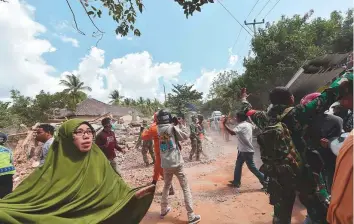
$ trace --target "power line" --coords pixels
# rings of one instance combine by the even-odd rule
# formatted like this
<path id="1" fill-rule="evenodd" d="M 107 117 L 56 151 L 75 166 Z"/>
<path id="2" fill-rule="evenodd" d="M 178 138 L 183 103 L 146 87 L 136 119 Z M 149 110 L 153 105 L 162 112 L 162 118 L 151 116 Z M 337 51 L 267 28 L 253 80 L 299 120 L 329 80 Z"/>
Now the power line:
<path id="1" fill-rule="evenodd" d="M 219 1 L 217 2 L 228 12 L 231 17 L 233 17 L 233 19 L 247 32 L 250 36 L 254 36 L 242 25 L 230 11 Z"/>
<path id="2" fill-rule="evenodd" d="M 239 38 L 242 31 L 242 28 L 240 28 L 240 30 L 237 36 L 237 38 L 232 47 L 232 50 L 234 48 L 237 43 Z"/>
<path id="3" fill-rule="evenodd" d="M 269 14 L 275 7 L 280 1 L 281 0 L 278 0 L 275 4 L 267 13 L 264 17 L 265 19 Z"/>
<path id="4" fill-rule="evenodd" d="M 253 6 L 246 18 L 245 20 L 247 20 L 250 15 L 253 11 L 256 5 L 258 4 L 259 0 L 257 0 L 255 4 Z"/>
<path id="5" fill-rule="evenodd" d="M 265 8 L 268 4 L 269 4 L 270 0 L 268 0 L 266 4 L 265 4 L 261 10 L 257 15 L 255 18 L 257 18 Z"/>
<path id="6" fill-rule="evenodd" d="M 238 41 L 241 33 L 242 32 L 242 28 L 240 28 L 239 32 L 235 41 L 232 47 L 233 50 Z M 255 7 L 259 2 L 259 0 L 257 0 L 251 9 L 247 16 L 245 20 L 247 20 L 250 15 L 253 11 Z M 246 27 L 251 31 L 252 31 L 247 25 Z"/>

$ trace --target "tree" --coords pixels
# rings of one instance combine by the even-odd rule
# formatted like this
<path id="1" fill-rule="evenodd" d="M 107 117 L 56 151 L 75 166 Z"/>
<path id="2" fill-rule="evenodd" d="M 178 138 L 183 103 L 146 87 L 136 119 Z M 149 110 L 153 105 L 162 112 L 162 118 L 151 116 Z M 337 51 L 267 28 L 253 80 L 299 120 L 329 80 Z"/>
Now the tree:
<path id="1" fill-rule="evenodd" d="M 255 108 L 263 109 L 267 107 L 268 103 L 268 92 L 276 86 L 284 86 L 307 59 L 311 59 L 329 53 L 341 53 L 348 52 L 353 50 L 353 10 L 350 8 L 344 17 L 342 13 L 335 11 L 331 13 L 330 19 L 318 18 L 311 18 L 313 11 L 304 16 L 296 15 L 292 17 L 288 17 L 282 16 L 278 22 L 268 25 L 266 28 L 258 30 L 258 34 L 252 39 L 251 46 L 255 56 L 244 59 L 245 72 L 241 76 L 236 73 L 226 72 L 219 74 L 212 84 L 210 91 L 210 95 L 213 100 L 208 101 L 202 106 L 201 110 L 209 112 L 212 110 L 218 109 L 225 113 L 238 109 L 239 105 L 238 94 L 244 86 L 253 94 L 248 98 Z"/>
<path id="2" fill-rule="evenodd" d="M 335 53 L 349 51 L 353 49 L 352 44 L 342 40 L 343 36 L 349 40 L 353 37 L 353 28 L 349 25 L 353 20 L 353 15 L 352 10 L 348 10 L 345 20 L 342 17 L 340 12 L 333 11 L 330 19 L 319 18 L 315 18 L 311 20 L 309 15 L 302 16 L 298 15 L 291 17 L 283 17 L 277 22 L 268 26 L 267 28 L 258 30 L 259 33 L 252 40 L 252 49 L 255 56 L 244 60 L 245 73 L 232 81 L 229 86 L 229 90 L 225 94 L 229 96 L 236 92 L 239 92 L 241 87 L 245 87 L 253 94 L 248 98 L 256 108 L 265 108 L 268 103 L 268 92 L 276 86 L 285 85 L 306 60 L 328 53 Z"/>
<path id="3" fill-rule="evenodd" d="M 92 36 L 99 38 L 98 42 L 96 44 L 101 40 L 105 32 L 103 31 L 95 24 L 94 19 L 102 17 L 103 12 L 108 12 L 108 15 L 115 21 L 117 26 L 114 32 L 118 35 L 125 36 L 132 31 L 135 36 L 140 36 L 141 34 L 140 30 L 135 27 L 135 23 L 137 19 L 137 12 L 142 13 L 144 8 L 143 0 L 122 0 L 118 1 L 112 0 L 97 0 L 93 1 L 85 0 L 80 0 L 78 1 L 81 6 L 83 11 L 85 12 L 96 31 L 92 33 Z M 192 16 L 195 11 L 200 12 L 202 6 L 208 3 L 214 3 L 214 0 L 173 0 L 176 2 L 182 7 L 185 15 L 188 19 L 188 16 Z M 74 22 L 75 29 L 82 35 L 86 35 L 85 32 L 81 31 L 77 22 L 75 13 L 71 5 L 68 0 L 65 1 L 72 15 Z M 4 0 L 0 0 L 0 2 L 7 3 L 8 1 Z"/>
<path id="4" fill-rule="evenodd" d="M 129 107 L 130 106 L 132 105 L 132 99 L 128 98 L 125 98 L 123 101 L 124 105 Z"/>
<path id="5" fill-rule="evenodd" d="M 119 90 L 113 90 L 110 95 L 109 98 L 111 99 L 110 102 L 111 104 L 116 105 L 120 105 L 122 100 L 124 99 L 124 96 L 121 96 L 119 92 Z"/>
<path id="6" fill-rule="evenodd" d="M 68 107 L 73 110 L 75 109 L 77 104 L 87 98 L 87 96 L 84 91 L 92 91 L 91 87 L 85 86 L 84 87 L 84 82 L 81 82 L 79 76 L 77 76 L 73 74 L 69 75 L 66 75 L 66 79 L 60 80 L 60 84 L 66 87 L 68 87 L 62 91 L 70 96 L 70 101 Z"/>
<path id="7" fill-rule="evenodd" d="M 0 118 L 1 116 L 0 123 L 0 129 L 6 128 L 10 126 L 10 125 L 14 125 L 16 126 L 20 124 L 20 120 L 17 118 L 19 117 L 12 113 L 11 114 L 10 106 L 10 102 L 6 102 L 0 101 Z"/>
<path id="8" fill-rule="evenodd" d="M 137 103 L 139 106 L 143 106 L 145 103 L 145 101 L 143 97 L 139 97 L 137 101 Z"/>
<path id="9" fill-rule="evenodd" d="M 174 113 L 179 116 L 184 116 L 184 114 L 189 111 L 188 110 L 187 108 L 188 104 L 193 104 L 201 100 L 203 95 L 203 93 L 198 91 L 194 89 L 194 85 L 180 84 L 176 84 L 178 85 L 173 85 L 172 93 L 168 93 L 168 98 L 166 104 L 172 111 Z"/>

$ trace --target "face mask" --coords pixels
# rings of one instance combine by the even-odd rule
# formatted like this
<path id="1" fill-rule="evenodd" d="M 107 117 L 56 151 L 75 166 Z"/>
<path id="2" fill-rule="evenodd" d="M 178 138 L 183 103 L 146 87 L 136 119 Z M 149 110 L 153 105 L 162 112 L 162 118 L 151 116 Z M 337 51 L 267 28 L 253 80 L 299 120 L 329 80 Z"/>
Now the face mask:
<path id="1" fill-rule="evenodd" d="M 111 127 L 112 131 L 116 130 L 117 128 L 117 121 L 113 122 L 115 123 L 111 123 Z"/>

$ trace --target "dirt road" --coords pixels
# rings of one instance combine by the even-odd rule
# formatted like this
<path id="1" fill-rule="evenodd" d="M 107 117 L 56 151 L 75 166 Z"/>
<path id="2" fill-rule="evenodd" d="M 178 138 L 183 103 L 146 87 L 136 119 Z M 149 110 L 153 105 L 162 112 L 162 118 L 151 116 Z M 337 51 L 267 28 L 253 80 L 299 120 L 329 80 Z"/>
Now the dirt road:
<path id="1" fill-rule="evenodd" d="M 215 224 L 271 224 L 272 218 L 272 208 L 268 203 L 268 198 L 266 194 L 260 191 L 261 185 L 253 174 L 248 169 L 246 165 L 244 165 L 242 176 L 242 187 L 238 190 L 227 186 L 229 180 L 232 180 L 235 161 L 237 153 L 235 143 L 235 139 L 233 139 L 227 144 L 223 143 L 220 139 L 213 137 L 218 145 L 224 145 L 222 148 L 223 152 L 221 156 L 210 162 L 200 163 L 192 162 L 186 162 L 186 168 L 185 168 L 191 189 L 195 206 L 194 207 L 196 213 L 202 216 L 202 223 Z M 163 185 L 163 181 L 159 181 L 154 201 L 142 224 L 156 224 L 154 223 L 164 224 L 171 223 L 178 224 L 187 222 L 187 217 L 184 205 L 182 192 L 180 187 L 176 178 L 174 178 L 174 184 L 176 191 L 176 195 L 169 197 L 172 210 L 164 219 L 159 219 L 161 194 Z M 297 203 L 294 208 L 292 224 L 303 223 L 306 213 L 302 207 Z M 256 156 L 256 164 L 258 168 L 260 164 L 259 152 L 257 149 Z"/>

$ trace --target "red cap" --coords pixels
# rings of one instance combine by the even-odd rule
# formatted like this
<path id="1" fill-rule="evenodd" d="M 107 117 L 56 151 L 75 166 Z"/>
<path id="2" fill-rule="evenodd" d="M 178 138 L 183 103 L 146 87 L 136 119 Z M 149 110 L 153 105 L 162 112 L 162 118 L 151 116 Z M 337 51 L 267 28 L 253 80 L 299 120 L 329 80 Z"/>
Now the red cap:
<path id="1" fill-rule="evenodd" d="M 256 110 L 249 110 L 246 114 L 247 116 L 251 116 L 256 113 Z"/>
<path id="2" fill-rule="evenodd" d="M 321 95 L 321 93 L 315 92 L 316 93 L 312 93 L 307 95 L 301 99 L 300 104 L 305 105 L 317 98 L 317 97 Z"/>

